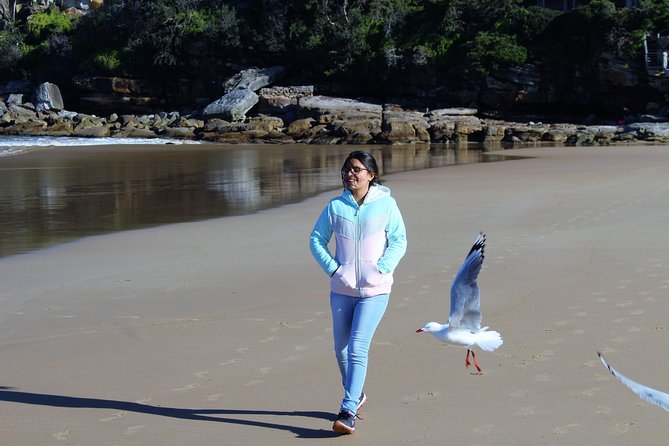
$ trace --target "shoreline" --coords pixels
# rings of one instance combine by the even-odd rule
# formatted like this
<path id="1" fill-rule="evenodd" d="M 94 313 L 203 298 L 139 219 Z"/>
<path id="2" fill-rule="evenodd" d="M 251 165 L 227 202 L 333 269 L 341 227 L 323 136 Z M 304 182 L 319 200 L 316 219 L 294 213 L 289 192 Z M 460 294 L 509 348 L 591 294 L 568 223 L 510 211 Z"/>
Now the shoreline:
<path id="1" fill-rule="evenodd" d="M 107 116 L 98 116 L 60 109 L 37 111 L 33 104 L 20 102 L 0 103 L 0 135 L 18 136 L 134 138 L 169 138 L 182 140 L 232 144 L 384 144 L 469 143 L 513 145 L 528 143 L 546 142 L 572 146 L 626 145 L 651 143 L 664 144 L 669 142 L 669 124 L 664 116 L 648 114 L 625 117 L 617 121 L 597 119 L 593 117 L 584 123 L 534 121 L 528 118 L 521 122 L 507 121 L 480 114 L 478 109 L 459 107 L 434 109 L 391 103 L 379 103 L 310 94 L 299 99 L 285 98 L 290 107 L 235 114 L 234 119 L 222 111 L 218 113 L 195 112 L 183 115 L 177 111 L 133 115 L 112 113 Z"/>
<path id="2" fill-rule="evenodd" d="M 607 372 L 596 356 L 599 349 L 619 372 L 665 392 L 669 356 L 652 346 L 667 345 L 669 247 L 662 237 L 669 214 L 669 186 L 666 182 L 667 147 L 635 147 L 514 149 L 503 154 L 532 156 L 502 163 L 483 163 L 396 173 L 385 178 L 403 213 L 408 232 L 409 249 L 397 272 L 390 304 L 373 342 L 365 392 L 370 396 L 354 436 L 345 439 L 356 444 L 443 444 L 444 439 L 467 445 L 570 444 L 661 445 L 669 432 L 664 411 L 638 398 Z M 41 444 L 56 440 L 79 444 L 238 444 L 300 444 L 305 440 L 332 442 L 331 422 L 341 396 L 332 346 L 326 280 L 308 252 L 308 232 L 331 192 L 254 214 L 93 237 L 46 251 L 0 259 L 0 353 L 5 360 L 1 371 L 0 408 L 5 418 L 0 437 L 6 444 Z M 449 283 L 479 230 L 487 234 L 486 260 L 479 279 L 484 324 L 502 333 L 505 343 L 497 352 L 476 355 L 485 373 L 474 377 L 464 367 L 465 351 L 413 333 L 429 318 L 447 318 Z"/>

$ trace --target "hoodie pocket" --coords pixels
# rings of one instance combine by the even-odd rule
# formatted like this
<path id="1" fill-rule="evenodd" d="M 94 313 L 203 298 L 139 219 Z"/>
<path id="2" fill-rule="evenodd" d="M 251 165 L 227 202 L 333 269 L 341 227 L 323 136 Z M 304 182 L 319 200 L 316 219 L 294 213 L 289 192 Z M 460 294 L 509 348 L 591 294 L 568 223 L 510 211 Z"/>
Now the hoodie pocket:
<path id="1" fill-rule="evenodd" d="M 363 260 L 361 263 L 361 287 L 375 287 L 391 285 L 393 281 L 392 274 L 384 274 L 379 271 L 375 261 L 367 260 Z"/>
<path id="2" fill-rule="evenodd" d="M 332 276 L 330 279 L 331 289 L 337 291 L 335 290 L 356 289 L 356 278 L 354 265 L 351 263 L 342 263 Z"/>

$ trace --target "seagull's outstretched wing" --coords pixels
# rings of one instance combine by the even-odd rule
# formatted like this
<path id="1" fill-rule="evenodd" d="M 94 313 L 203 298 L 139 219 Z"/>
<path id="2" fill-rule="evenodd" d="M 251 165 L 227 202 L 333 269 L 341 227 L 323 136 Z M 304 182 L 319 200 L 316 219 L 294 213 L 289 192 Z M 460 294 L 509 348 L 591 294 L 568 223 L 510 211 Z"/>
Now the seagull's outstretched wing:
<path id="1" fill-rule="evenodd" d="M 642 399 L 659 406 L 668 411 L 669 411 L 669 394 L 651 388 L 638 383 L 621 374 L 611 367 L 600 352 L 597 353 L 602 362 L 612 374 L 635 393 Z"/>
<path id="2" fill-rule="evenodd" d="M 467 328 L 477 332 L 480 329 L 482 318 L 480 310 L 480 291 L 477 283 L 477 279 L 483 263 L 485 242 L 485 234 L 479 233 L 470 251 L 458 272 L 451 287 L 451 301 L 449 321 L 449 327 L 456 327 Z"/>

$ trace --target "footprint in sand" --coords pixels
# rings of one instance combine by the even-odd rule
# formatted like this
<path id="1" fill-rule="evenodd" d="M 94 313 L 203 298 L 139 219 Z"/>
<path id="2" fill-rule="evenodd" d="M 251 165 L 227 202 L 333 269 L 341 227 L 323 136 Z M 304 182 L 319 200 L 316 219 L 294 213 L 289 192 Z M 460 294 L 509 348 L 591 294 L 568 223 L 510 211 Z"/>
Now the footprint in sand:
<path id="1" fill-rule="evenodd" d="M 424 392 L 419 394 L 405 397 L 404 400 L 405 403 L 409 403 L 417 401 L 428 400 L 434 400 L 438 398 L 438 396 L 443 392 Z"/>
<path id="2" fill-rule="evenodd" d="M 205 378 L 208 374 L 209 376 L 209 372 L 208 370 L 204 370 L 206 371 L 195 372 L 194 375 L 199 378 Z"/>
<path id="3" fill-rule="evenodd" d="M 515 415 L 518 416 L 524 417 L 529 416 L 535 414 L 535 408 L 531 406 L 525 406 L 527 407 L 523 407 L 516 412 Z"/>
<path id="4" fill-rule="evenodd" d="M 114 413 L 110 416 L 99 420 L 101 422 L 106 422 L 118 419 L 124 417 L 127 413 L 127 411 L 119 411 Z"/>
<path id="5" fill-rule="evenodd" d="M 548 374 L 539 374 L 541 375 L 537 375 L 534 381 L 539 382 L 548 382 L 552 380 Z"/>
<path id="6" fill-rule="evenodd" d="M 233 364 L 237 363 L 241 361 L 241 358 L 233 358 L 231 359 L 220 363 L 221 366 L 224 366 Z"/>
<path id="7" fill-rule="evenodd" d="M 473 428 L 473 432 L 480 434 L 487 434 L 492 432 L 496 426 L 497 425 L 491 424 L 487 424 L 474 429 Z"/>
<path id="8" fill-rule="evenodd" d="M 595 411 L 597 415 L 607 415 L 611 413 L 612 411 L 612 409 L 606 406 L 599 405 L 596 407 L 596 411 Z"/>
<path id="9" fill-rule="evenodd" d="M 243 354 L 241 353 L 246 353 L 249 349 L 248 347 L 241 347 L 236 349 L 237 353 Z"/>
<path id="10" fill-rule="evenodd" d="M 554 429 L 554 433 L 557 434 L 565 434 L 574 429 L 575 428 L 580 426 L 580 424 L 574 423 L 563 426 L 557 427 Z"/>
<path id="11" fill-rule="evenodd" d="M 257 341 L 260 343 L 264 343 L 269 342 L 276 341 L 278 338 L 274 336 L 271 337 Z"/>
<path id="12" fill-rule="evenodd" d="M 264 367 L 260 369 L 260 374 L 263 375 L 267 375 L 272 371 L 272 367 Z"/>
<path id="13" fill-rule="evenodd" d="M 209 395 L 206 399 L 208 401 L 217 401 L 221 399 L 224 395 L 225 394 L 211 394 L 213 395 Z"/>
<path id="14" fill-rule="evenodd" d="M 418 294 L 426 294 L 431 292 L 430 286 L 426 285 L 422 285 L 424 286 L 421 286 L 421 290 L 416 293 Z"/>
<path id="15" fill-rule="evenodd" d="M 618 434 L 626 434 L 630 431 L 631 425 L 632 427 L 635 423 L 633 422 L 623 422 L 625 423 L 620 423 L 616 424 L 614 428 L 614 432 Z"/>
<path id="16" fill-rule="evenodd" d="M 173 392 L 178 392 L 191 390 L 200 386 L 200 384 L 194 384 L 189 384 L 183 387 L 172 389 Z"/>
<path id="17" fill-rule="evenodd" d="M 64 431 L 55 433 L 52 434 L 53 437 L 60 441 L 67 441 L 68 438 L 71 433 L 71 430 L 68 426 Z"/>
<path id="18" fill-rule="evenodd" d="M 509 394 L 509 396 L 513 397 L 514 398 L 524 398 L 529 392 L 529 390 L 525 389 L 520 389 Z"/>
<path id="19" fill-rule="evenodd" d="M 592 361 L 583 362 L 579 368 L 591 368 L 595 366 L 595 364 L 599 362 L 598 360 L 590 360 Z"/>
<path id="20" fill-rule="evenodd" d="M 256 386 L 261 384 L 265 382 L 263 380 L 255 379 L 257 380 L 252 380 L 244 384 L 244 386 L 250 387 L 251 386 Z"/>
<path id="21" fill-rule="evenodd" d="M 138 425 L 136 426 L 132 426 L 126 429 L 125 435 L 129 436 L 133 435 L 137 433 L 146 427 L 147 426 L 142 425 Z"/>
<path id="22" fill-rule="evenodd" d="M 602 374 L 598 373 L 596 374 L 595 375 L 595 380 L 598 381 L 607 381 L 611 379 L 611 375 L 607 374 Z"/>
<path id="23" fill-rule="evenodd" d="M 579 396 L 584 397 L 592 397 L 601 389 L 597 388 L 591 388 L 581 391 L 579 394 Z"/>

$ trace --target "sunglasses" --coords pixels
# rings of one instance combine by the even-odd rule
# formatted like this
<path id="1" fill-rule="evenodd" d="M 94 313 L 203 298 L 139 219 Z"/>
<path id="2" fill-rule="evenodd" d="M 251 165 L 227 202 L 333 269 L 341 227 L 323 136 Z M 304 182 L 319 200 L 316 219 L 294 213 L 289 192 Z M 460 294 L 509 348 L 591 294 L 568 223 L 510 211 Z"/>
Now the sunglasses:
<path id="1" fill-rule="evenodd" d="M 342 167 L 341 172 L 342 176 L 344 176 L 351 172 L 356 175 L 363 171 L 369 171 L 369 169 L 363 168 L 356 166 L 351 166 L 347 167 Z"/>

